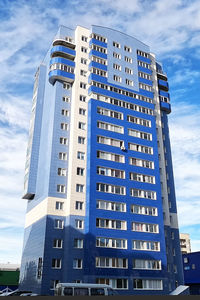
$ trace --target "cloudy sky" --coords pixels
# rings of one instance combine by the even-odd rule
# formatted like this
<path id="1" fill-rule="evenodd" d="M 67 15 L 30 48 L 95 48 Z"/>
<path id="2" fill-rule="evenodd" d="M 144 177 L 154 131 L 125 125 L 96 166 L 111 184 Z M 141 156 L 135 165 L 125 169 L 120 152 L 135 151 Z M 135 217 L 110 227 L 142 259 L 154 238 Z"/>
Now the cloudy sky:
<path id="1" fill-rule="evenodd" d="M 192 251 L 200 251 L 200 119 L 199 87 L 200 81 L 200 0 L 194 0 L 189 1 L 183 0 L 69 0 L 0 0 L 0 82 L 0 222 L 0 262 L 20 263 L 23 239 L 23 230 L 25 218 L 26 200 L 22 200 L 24 168 L 32 97 L 33 80 L 35 72 L 50 45 L 53 38 L 61 24 L 74 29 L 78 24 L 89 28 L 91 24 L 106 26 L 119 30 L 135 37 L 149 45 L 151 49 L 157 56 L 157 60 L 162 62 L 168 75 L 171 96 L 172 112 L 169 118 L 171 140 L 180 231 L 190 233 L 192 246 Z"/>

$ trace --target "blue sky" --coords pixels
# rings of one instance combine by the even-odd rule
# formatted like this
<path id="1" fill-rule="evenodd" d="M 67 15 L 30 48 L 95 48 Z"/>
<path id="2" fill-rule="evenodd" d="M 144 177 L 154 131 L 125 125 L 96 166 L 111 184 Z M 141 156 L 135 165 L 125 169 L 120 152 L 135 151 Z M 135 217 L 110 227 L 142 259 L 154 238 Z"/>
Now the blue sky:
<path id="1" fill-rule="evenodd" d="M 23 229 L 25 220 L 26 200 L 22 200 L 24 170 L 32 96 L 33 80 L 36 71 L 50 45 L 53 38 L 61 24 L 73 28 L 78 24 L 89 28 L 92 24 L 110 27 L 124 32 L 137 38 L 150 46 L 152 52 L 156 54 L 157 60 L 162 62 L 167 73 L 170 87 L 172 110 L 169 121 L 175 181 L 180 231 L 189 233 L 191 237 L 192 251 L 200 251 L 200 119 L 200 104 L 199 100 L 200 68 L 200 0 L 194 0 L 189 1 L 183 0 L 109 0 L 45 0 L 0 0 L 0 39 L 1 43 L 0 52 L 0 180 L 0 262 L 20 263 L 23 239 Z"/>

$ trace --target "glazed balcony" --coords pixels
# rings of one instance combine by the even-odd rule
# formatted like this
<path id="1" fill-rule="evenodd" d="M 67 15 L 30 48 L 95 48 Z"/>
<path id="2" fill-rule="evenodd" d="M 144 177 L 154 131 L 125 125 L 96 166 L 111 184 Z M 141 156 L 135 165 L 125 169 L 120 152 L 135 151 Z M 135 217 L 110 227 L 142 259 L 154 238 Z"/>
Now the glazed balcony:
<path id="1" fill-rule="evenodd" d="M 159 89 L 161 89 L 165 91 L 168 91 L 169 89 L 169 87 L 168 82 L 160 79 L 158 79 L 158 83 Z"/>
<path id="2" fill-rule="evenodd" d="M 51 58 L 58 57 L 60 57 L 74 61 L 76 53 L 75 50 L 72 49 L 64 46 L 60 46 L 61 45 L 57 46 L 54 46 L 51 50 Z"/>
<path id="3" fill-rule="evenodd" d="M 68 40 L 63 39 L 59 38 L 61 39 L 55 39 L 53 42 L 53 46 L 63 46 L 68 48 L 75 49 L 76 46 L 73 40 L 69 38 L 68 39 Z"/>

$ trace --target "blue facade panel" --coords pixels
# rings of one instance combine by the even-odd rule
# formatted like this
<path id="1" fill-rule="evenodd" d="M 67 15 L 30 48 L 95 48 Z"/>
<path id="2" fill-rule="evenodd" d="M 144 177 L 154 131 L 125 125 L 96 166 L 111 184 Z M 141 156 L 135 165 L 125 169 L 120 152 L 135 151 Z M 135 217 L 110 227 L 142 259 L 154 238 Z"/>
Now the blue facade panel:
<path id="1" fill-rule="evenodd" d="M 95 56 L 105 59 L 107 59 L 107 54 L 97 51 L 93 49 L 92 49 L 89 54 L 91 56 Z"/>
<path id="2" fill-rule="evenodd" d="M 90 46 L 93 44 L 106 48 L 107 48 L 107 43 L 105 43 L 96 39 L 92 38 L 89 43 Z"/>
<path id="3" fill-rule="evenodd" d="M 159 90 L 159 95 L 166 97 L 170 99 L 170 97 L 169 93 L 161 90 Z"/>
<path id="4" fill-rule="evenodd" d="M 66 47 L 62 46 L 55 46 L 53 47 L 52 47 L 51 51 L 51 55 L 53 55 L 53 53 L 58 52 L 62 52 L 68 54 L 72 56 L 75 56 L 76 55 L 76 51 Z"/>
<path id="5" fill-rule="evenodd" d="M 93 68 L 92 67 L 107 71 L 107 66 L 93 61 L 91 61 L 89 65 L 89 69 Z"/>

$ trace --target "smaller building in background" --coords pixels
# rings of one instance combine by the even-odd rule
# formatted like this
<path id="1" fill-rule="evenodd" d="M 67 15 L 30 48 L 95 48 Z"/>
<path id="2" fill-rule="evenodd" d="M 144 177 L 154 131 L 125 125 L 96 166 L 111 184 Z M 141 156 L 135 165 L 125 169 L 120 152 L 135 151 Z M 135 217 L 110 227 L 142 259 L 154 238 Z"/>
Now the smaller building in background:
<path id="1" fill-rule="evenodd" d="M 2 291 L 6 289 L 10 290 L 14 290 L 18 288 L 19 278 L 20 266 L 19 264 L 3 263 L 1 264 L 0 265 L 0 291 Z"/>
<path id="2" fill-rule="evenodd" d="M 181 250 L 182 254 L 191 253 L 191 246 L 190 239 L 190 235 L 186 233 L 180 233 L 180 242 Z"/>
<path id="3" fill-rule="evenodd" d="M 200 251 L 196 252 L 188 253 L 182 255 L 183 259 L 184 279 L 184 281 L 185 285 L 189 286 L 190 290 L 190 295 L 200 295 Z"/>

